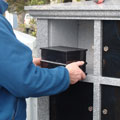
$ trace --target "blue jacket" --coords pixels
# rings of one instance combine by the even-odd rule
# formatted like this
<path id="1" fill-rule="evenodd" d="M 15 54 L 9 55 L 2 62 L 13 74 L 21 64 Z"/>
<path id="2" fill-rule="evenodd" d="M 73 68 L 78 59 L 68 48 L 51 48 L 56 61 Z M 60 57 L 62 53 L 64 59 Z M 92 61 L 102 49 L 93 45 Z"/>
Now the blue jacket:
<path id="1" fill-rule="evenodd" d="M 13 117 L 16 120 L 25 120 L 26 118 L 26 107 L 25 98 L 32 97 L 37 97 L 51 95 L 56 94 L 63 91 L 67 89 L 69 85 L 69 75 L 67 69 L 63 67 L 58 67 L 54 69 L 50 69 L 37 67 L 33 64 L 32 59 L 32 53 L 30 49 L 26 46 L 17 40 L 16 36 L 13 32 L 12 28 L 8 21 L 5 19 L 3 15 L 2 15 L 7 8 L 9 6 L 4 1 L 0 0 L 0 120 L 12 120 Z"/>

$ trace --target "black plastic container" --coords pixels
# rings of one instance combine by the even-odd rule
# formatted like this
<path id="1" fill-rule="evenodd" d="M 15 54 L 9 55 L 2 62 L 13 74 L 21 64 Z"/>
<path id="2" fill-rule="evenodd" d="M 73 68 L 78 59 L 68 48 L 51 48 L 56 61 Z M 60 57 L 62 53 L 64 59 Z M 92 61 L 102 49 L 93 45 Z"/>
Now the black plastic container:
<path id="1" fill-rule="evenodd" d="M 47 68 L 53 68 L 59 66 L 65 66 L 70 63 L 72 62 L 79 61 L 84 61 L 86 63 L 86 53 L 87 49 L 77 48 L 70 47 L 60 46 L 53 46 L 55 47 L 51 47 L 41 48 L 41 58 L 42 56 L 41 66 Z M 80 67 L 85 73 L 86 71 L 86 65 L 85 63 L 84 65 Z"/>

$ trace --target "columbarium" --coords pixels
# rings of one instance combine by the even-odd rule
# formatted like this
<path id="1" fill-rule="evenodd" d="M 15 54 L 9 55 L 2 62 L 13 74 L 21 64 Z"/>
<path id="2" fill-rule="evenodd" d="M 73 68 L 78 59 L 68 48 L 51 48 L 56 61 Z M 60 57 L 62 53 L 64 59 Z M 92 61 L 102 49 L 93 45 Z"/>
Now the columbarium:
<path id="1" fill-rule="evenodd" d="M 86 59 L 87 64 L 86 65 L 86 71 L 87 77 L 84 81 L 80 82 L 73 86 L 65 92 L 54 96 L 38 98 L 37 103 L 37 120 L 120 120 L 120 56 L 119 58 L 120 52 L 120 0 L 106 0 L 101 4 L 97 4 L 93 1 L 87 1 L 75 3 L 64 3 L 47 5 L 35 6 L 28 6 L 24 9 L 28 11 L 31 15 L 37 18 L 37 38 L 36 45 L 34 51 L 36 57 L 41 57 L 42 53 L 40 48 L 50 48 L 54 46 L 59 46 L 82 49 L 87 50 Z"/>

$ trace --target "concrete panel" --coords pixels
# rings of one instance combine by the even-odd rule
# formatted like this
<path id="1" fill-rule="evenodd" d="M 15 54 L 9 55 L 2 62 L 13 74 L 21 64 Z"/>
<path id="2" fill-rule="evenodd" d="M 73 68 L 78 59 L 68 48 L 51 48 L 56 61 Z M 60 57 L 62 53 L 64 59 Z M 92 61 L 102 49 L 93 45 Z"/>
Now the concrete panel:
<path id="1" fill-rule="evenodd" d="M 72 20 L 49 20 L 49 46 L 62 46 L 77 47 L 78 45 L 78 31 L 77 33 L 78 29 L 78 21 Z"/>
<path id="2" fill-rule="evenodd" d="M 38 28 L 37 33 L 37 37 L 36 44 L 33 51 L 35 57 L 40 57 L 41 55 L 41 53 L 40 48 L 43 47 L 47 47 L 48 45 L 48 20 L 38 20 L 37 23 L 37 30 Z M 49 97 L 42 97 L 38 98 L 38 103 L 37 101 L 33 104 L 36 104 L 37 103 L 36 109 L 37 109 L 36 113 L 37 119 L 35 120 L 49 120 Z"/>
<path id="3" fill-rule="evenodd" d="M 79 25 L 78 23 L 79 28 L 78 33 L 78 47 L 83 48 L 84 48 L 88 49 L 87 54 L 87 64 L 88 62 L 86 69 L 87 67 L 87 72 L 91 74 L 92 72 L 93 74 L 93 59 L 94 45 L 94 21 L 79 20 Z"/>
<path id="4" fill-rule="evenodd" d="M 102 21 L 95 21 L 94 28 L 94 74 L 97 75 L 102 75 Z"/>

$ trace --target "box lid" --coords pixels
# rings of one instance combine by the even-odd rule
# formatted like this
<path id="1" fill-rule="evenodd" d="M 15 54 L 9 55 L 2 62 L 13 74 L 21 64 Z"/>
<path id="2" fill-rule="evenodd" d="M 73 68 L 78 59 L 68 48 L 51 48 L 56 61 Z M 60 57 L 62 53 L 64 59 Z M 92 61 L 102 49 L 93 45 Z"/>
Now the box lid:
<path id="1" fill-rule="evenodd" d="M 79 48 L 70 47 L 62 46 L 52 46 L 54 47 L 49 47 L 39 48 L 42 50 L 49 50 L 63 52 L 67 52 L 80 51 L 87 51 L 87 49 Z"/>

